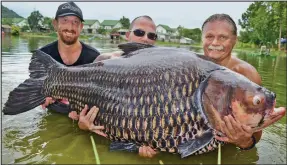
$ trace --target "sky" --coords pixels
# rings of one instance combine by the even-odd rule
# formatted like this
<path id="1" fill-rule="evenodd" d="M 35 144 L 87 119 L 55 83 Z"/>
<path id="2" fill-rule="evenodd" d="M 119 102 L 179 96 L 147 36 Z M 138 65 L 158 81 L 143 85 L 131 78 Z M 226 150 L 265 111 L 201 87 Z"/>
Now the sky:
<path id="1" fill-rule="evenodd" d="M 131 22 L 135 17 L 142 15 L 148 15 L 155 21 L 156 25 L 161 24 L 167 25 L 172 28 L 176 28 L 180 25 L 186 28 L 200 28 L 204 21 L 206 19 L 213 14 L 219 13 L 223 13 L 228 14 L 233 18 L 237 25 L 239 30 L 242 28 L 238 25 L 238 21 L 241 17 L 242 13 L 244 13 L 252 2 L 75 2 L 81 9 L 83 13 L 84 19 L 96 19 L 101 22 L 106 19 L 114 20 L 118 20 L 124 16 L 129 18 Z M 50 17 L 54 17 L 58 6 L 65 2 L 2 2 L 2 5 L 14 11 L 21 16 L 27 18 L 33 10 L 38 10 L 44 16 Z"/>

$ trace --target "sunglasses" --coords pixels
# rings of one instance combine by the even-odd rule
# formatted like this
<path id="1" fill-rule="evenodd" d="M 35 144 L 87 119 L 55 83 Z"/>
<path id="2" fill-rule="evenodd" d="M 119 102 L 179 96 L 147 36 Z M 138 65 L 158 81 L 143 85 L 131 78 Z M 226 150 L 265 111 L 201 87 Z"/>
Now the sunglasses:
<path id="1" fill-rule="evenodd" d="M 143 37 L 146 33 L 146 32 L 140 29 L 135 29 L 133 32 L 135 36 L 139 37 Z M 148 31 L 147 36 L 150 40 L 156 40 L 157 38 L 157 34 L 150 32 L 149 33 Z"/>

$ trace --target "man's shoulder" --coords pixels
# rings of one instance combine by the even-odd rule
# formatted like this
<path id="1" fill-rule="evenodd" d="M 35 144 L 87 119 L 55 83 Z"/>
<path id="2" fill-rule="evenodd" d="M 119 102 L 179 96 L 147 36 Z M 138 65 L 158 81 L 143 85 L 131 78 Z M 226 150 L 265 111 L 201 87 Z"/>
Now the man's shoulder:
<path id="1" fill-rule="evenodd" d="M 236 67 L 241 70 L 245 71 L 249 71 L 250 73 L 250 71 L 255 72 L 257 72 L 256 68 L 247 62 L 245 61 L 235 57 L 235 61 L 236 59 L 235 63 L 235 67 Z"/>
<path id="2" fill-rule="evenodd" d="M 47 54 L 51 55 L 49 56 L 54 56 L 54 55 L 59 53 L 57 53 L 58 49 L 57 46 L 58 48 L 57 44 L 58 46 L 58 42 L 57 40 L 44 46 L 38 49 L 40 50 Z"/>
<path id="3" fill-rule="evenodd" d="M 250 64 L 247 62 L 235 57 L 233 57 L 234 63 L 233 69 L 232 70 L 241 74 L 248 78 L 252 81 L 258 84 L 262 83 L 261 82 L 261 79 L 259 74 L 255 67 Z"/>
<path id="4" fill-rule="evenodd" d="M 44 46 L 39 48 L 39 50 L 45 51 L 46 50 L 54 49 L 57 45 L 58 41 L 57 40 Z"/>

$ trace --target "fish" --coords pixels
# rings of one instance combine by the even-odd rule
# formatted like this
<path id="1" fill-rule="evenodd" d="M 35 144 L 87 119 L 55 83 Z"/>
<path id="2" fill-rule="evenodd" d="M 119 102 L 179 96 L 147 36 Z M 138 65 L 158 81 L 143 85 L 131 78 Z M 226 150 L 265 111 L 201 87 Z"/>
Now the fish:
<path id="1" fill-rule="evenodd" d="M 251 127 L 253 131 L 263 130 L 263 123 L 269 120 L 274 108 L 276 100 L 276 94 L 264 87 L 260 86 L 241 75 L 225 67 L 219 65 L 209 58 L 191 51 L 177 48 L 168 48 L 136 43 L 119 44 L 119 48 L 125 52 L 122 57 L 77 66 L 67 67 L 59 63 L 40 50 L 35 51 L 31 58 L 29 67 L 30 77 L 9 93 L 9 97 L 2 111 L 6 115 L 16 115 L 30 110 L 44 103 L 46 97 L 52 97 L 56 99 L 68 99 L 70 109 L 80 112 L 86 104 L 90 107 L 96 105 L 100 110 L 94 122 L 97 125 L 103 125 L 108 139 L 112 141 L 112 148 L 120 150 L 132 144 L 138 147 L 144 145 L 160 151 L 178 154 L 183 158 L 192 155 L 202 154 L 215 150 L 222 142 L 214 139 L 214 130 L 220 131 L 220 124 L 224 116 L 231 115 L 243 124 Z M 231 106 L 237 102 L 241 107 L 235 111 Z"/>

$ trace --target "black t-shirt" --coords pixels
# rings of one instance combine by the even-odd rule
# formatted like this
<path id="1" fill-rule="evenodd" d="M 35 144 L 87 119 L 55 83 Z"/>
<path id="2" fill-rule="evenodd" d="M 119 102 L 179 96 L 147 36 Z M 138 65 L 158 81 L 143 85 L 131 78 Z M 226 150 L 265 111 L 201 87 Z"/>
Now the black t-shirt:
<path id="1" fill-rule="evenodd" d="M 74 64 L 70 65 L 66 65 L 62 60 L 58 50 L 58 41 L 53 42 L 39 49 L 42 51 L 46 53 L 52 57 L 53 58 L 60 63 L 65 65 L 68 66 L 74 66 L 86 64 L 91 63 L 95 60 L 100 53 L 94 48 L 85 44 L 82 42 L 81 41 L 82 46 L 82 50 L 80 55 L 78 59 Z"/>
<path id="2" fill-rule="evenodd" d="M 80 55 L 78 59 L 74 64 L 70 65 L 68 65 L 64 64 L 59 53 L 58 48 L 58 41 L 53 42 L 39 49 L 49 55 L 54 59 L 60 63 L 65 65 L 69 67 L 70 66 L 74 66 L 86 64 L 91 63 L 97 58 L 100 54 L 96 49 L 81 42 L 82 46 L 82 50 Z M 47 108 L 50 110 L 65 114 L 68 114 L 71 110 L 68 105 L 65 104 L 58 101 L 57 101 L 52 104 L 50 104 Z"/>

